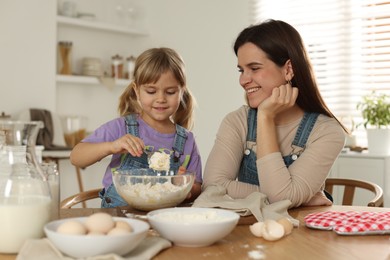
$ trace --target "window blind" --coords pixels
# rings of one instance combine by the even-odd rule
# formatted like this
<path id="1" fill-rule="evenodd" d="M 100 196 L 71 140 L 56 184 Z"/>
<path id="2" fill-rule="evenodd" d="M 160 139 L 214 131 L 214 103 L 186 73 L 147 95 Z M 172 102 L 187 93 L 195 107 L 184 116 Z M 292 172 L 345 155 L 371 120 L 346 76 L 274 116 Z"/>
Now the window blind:
<path id="1" fill-rule="evenodd" d="M 287 0 L 253 0 L 253 24 L 268 19 L 284 20 L 294 26 L 300 33 L 304 41 L 313 65 L 321 93 L 325 101 L 334 114 L 357 136 L 357 146 L 367 146 L 366 133 L 362 125 L 356 128 L 362 121 L 361 112 L 356 109 L 357 103 L 362 100 L 362 96 L 368 94 L 373 90 L 390 95 L 390 1 L 370 0 L 322 0 L 318 1 L 302 0 L 291 1 Z"/>

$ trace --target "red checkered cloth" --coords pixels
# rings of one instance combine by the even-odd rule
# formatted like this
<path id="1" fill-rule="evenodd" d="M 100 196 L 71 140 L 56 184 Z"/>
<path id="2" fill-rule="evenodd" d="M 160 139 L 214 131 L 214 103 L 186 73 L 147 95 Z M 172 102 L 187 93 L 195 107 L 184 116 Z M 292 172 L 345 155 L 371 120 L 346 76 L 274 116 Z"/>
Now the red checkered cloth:
<path id="1" fill-rule="evenodd" d="M 380 234 L 390 234 L 390 212 L 366 212 L 348 211 L 344 212 L 330 211 L 322 212 L 308 214 L 304 219 L 306 226 L 310 228 L 324 230 L 331 230 L 335 231 L 338 235 L 357 235 Z"/>

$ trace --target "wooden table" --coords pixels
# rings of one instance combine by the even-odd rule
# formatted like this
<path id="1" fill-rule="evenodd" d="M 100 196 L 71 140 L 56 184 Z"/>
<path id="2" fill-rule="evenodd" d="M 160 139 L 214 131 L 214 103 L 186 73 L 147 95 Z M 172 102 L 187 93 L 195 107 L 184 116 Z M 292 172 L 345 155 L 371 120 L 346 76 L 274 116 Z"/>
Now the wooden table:
<path id="1" fill-rule="evenodd" d="M 237 226 L 232 233 L 220 241 L 209 247 L 195 248 L 190 248 L 173 246 L 161 252 L 154 258 L 155 260 L 194 259 L 256 259 L 251 254 L 258 256 L 263 253 L 264 258 L 256 258 L 271 260 L 287 259 L 292 260 L 297 259 L 301 260 L 312 259 L 341 260 L 350 259 L 390 259 L 390 244 L 389 235 L 351 236 L 341 236 L 332 231 L 323 231 L 310 229 L 305 226 L 303 220 L 306 215 L 310 213 L 333 210 L 331 211 L 390 211 L 390 208 L 382 208 L 339 206 L 332 206 L 328 207 L 306 207 L 294 209 L 289 211 L 290 215 L 300 221 L 300 226 L 294 229 L 291 234 L 277 241 L 272 242 L 259 238 L 255 237 L 250 233 L 248 225 L 255 222 L 254 217 L 248 217 L 242 218 Z M 104 211 L 109 213 L 114 216 L 123 216 L 122 209 L 78 209 L 61 209 L 61 218 L 75 217 L 80 216 L 87 216 L 95 212 Z M 0 255 L 0 260 L 15 260 L 15 255 Z"/>
<path id="2" fill-rule="evenodd" d="M 173 247 L 160 253 L 154 258 L 158 260 L 165 259 L 254 259 L 249 256 L 250 252 L 263 253 L 265 257 L 262 259 L 273 260 L 285 259 L 292 260 L 309 260 L 313 259 L 320 260 L 337 260 L 362 259 L 367 260 L 390 259 L 390 244 L 389 235 L 353 236 L 341 236 L 332 231 L 327 231 L 315 230 L 305 227 L 303 219 L 309 213 L 332 210 L 339 211 L 347 211 L 351 210 L 362 211 L 390 211 L 390 208 L 346 207 L 348 206 L 332 206 L 330 207 L 308 207 L 295 209 L 289 211 L 290 215 L 300 221 L 300 226 L 294 229 L 292 233 L 280 240 L 271 242 L 260 238 L 254 237 L 249 230 L 249 225 L 238 225 L 231 234 L 224 239 L 209 247 L 199 248 L 193 248 Z"/>

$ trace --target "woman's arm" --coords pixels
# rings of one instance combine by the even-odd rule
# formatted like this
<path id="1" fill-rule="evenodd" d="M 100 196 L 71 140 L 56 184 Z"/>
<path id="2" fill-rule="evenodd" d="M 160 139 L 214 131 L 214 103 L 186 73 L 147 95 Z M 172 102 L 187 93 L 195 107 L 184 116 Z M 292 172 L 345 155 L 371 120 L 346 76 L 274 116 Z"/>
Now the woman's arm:
<path id="1" fill-rule="evenodd" d="M 271 203 L 282 200 L 289 199 L 292 203 L 291 207 L 296 207 L 308 202 L 312 197 L 320 191 L 333 165 L 344 145 L 345 136 L 343 130 L 335 119 L 320 115 L 315 125 L 307 142 L 305 149 L 297 160 L 287 168 L 285 165 L 280 152 L 271 153 L 257 160 L 257 166 L 259 170 L 260 191 L 266 195 Z M 287 142 L 281 150 L 288 154 L 290 149 Z"/>

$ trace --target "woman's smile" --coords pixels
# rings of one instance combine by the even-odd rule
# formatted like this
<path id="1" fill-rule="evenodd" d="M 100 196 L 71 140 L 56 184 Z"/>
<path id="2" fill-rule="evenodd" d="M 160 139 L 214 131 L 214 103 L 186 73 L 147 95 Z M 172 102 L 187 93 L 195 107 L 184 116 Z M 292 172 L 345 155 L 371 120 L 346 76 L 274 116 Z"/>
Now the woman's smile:
<path id="1" fill-rule="evenodd" d="M 261 89 L 259 88 L 261 87 L 252 87 L 254 88 L 250 88 L 246 89 L 246 91 L 248 95 L 252 93 L 256 92 Z"/>

